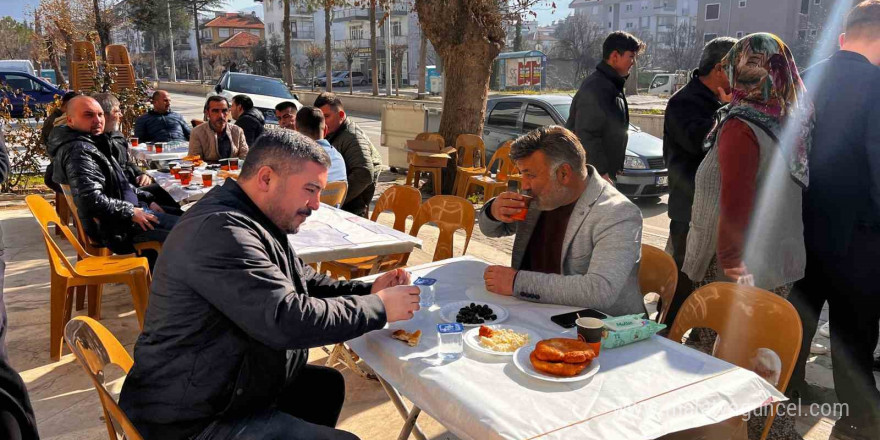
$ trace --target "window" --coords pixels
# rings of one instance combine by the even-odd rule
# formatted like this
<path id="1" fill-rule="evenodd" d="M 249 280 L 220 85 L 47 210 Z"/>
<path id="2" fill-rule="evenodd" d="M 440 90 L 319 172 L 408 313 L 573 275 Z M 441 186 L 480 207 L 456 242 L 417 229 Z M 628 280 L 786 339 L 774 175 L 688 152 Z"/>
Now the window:
<path id="1" fill-rule="evenodd" d="M 802 30 L 798 31 L 798 39 L 801 40 L 805 40 L 806 38 L 806 32 L 805 30 Z"/>
<path id="2" fill-rule="evenodd" d="M 821 0 L 814 0 L 814 5 L 819 5 L 821 4 Z"/>
<path id="3" fill-rule="evenodd" d="M 268 30 L 270 34 L 274 33 L 274 23 L 269 23 L 268 26 Z"/>
<path id="4" fill-rule="evenodd" d="M 631 22 L 626 22 L 626 24 L 625 28 L 628 29 L 632 29 L 633 27 L 633 23 Z"/>
<path id="5" fill-rule="evenodd" d="M 745 8 L 747 5 L 747 0 L 739 0 L 739 8 Z"/>
<path id="6" fill-rule="evenodd" d="M 397 37 L 401 36 L 402 34 L 402 29 L 401 22 L 399 21 L 391 21 L 392 36 Z"/>
<path id="7" fill-rule="evenodd" d="M 512 101 L 514 102 L 501 102 L 497 103 L 491 112 L 488 119 L 487 124 L 494 127 L 515 129 L 521 106 L 520 102 Z"/>
<path id="8" fill-rule="evenodd" d="M 298 35 L 297 28 L 297 22 L 295 21 L 291 21 L 290 24 L 291 38 L 298 38 L 297 33 Z"/>
<path id="9" fill-rule="evenodd" d="M 720 17 L 720 3 L 715 3 L 713 4 L 707 4 L 705 12 L 705 20 L 709 21 L 712 20 L 718 20 Z"/>
<path id="10" fill-rule="evenodd" d="M 42 91 L 42 86 L 29 78 L 24 76 L 11 74 L 5 74 L 5 81 L 8 86 L 14 90 L 20 89 L 23 92 L 37 92 Z"/>
<path id="11" fill-rule="evenodd" d="M 812 37 L 816 37 L 817 35 L 817 31 L 816 29 L 812 29 L 811 31 L 810 29 L 810 36 Z"/>
<path id="12" fill-rule="evenodd" d="M 608 22 L 608 28 L 611 29 L 612 27 L 612 22 Z"/>
<path id="13" fill-rule="evenodd" d="M 527 106 L 523 124 L 523 131 L 530 131 L 541 127 L 555 124 L 555 122 L 549 113 L 544 108 L 531 104 Z"/>
<path id="14" fill-rule="evenodd" d="M 739 39 L 743 37 L 744 33 L 743 31 L 737 31 L 736 34 L 736 38 Z"/>
<path id="15" fill-rule="evenodd" d="M 363 27 L 359 25 L 357 26 L 351 26 L 350 29 L 350 39 L 353 40 L 359 40 L 363 39 Z"/>
<path id="16" fill-rule="evenodd" d="M 809 13 L 809 0 L 802 0 L 801 2 L 800 13 L 805 15 Z"/>
<path id="17" fill-rule="evenodd" d="M 608 11 L 608 12 L 612 12 L 613 10 L 612 6 L 609 6 Z"/>
<path id="18" fill-rule="evenodd" d="M 219 31 L 219 37 L 222 38 L 228 38 L 230 35 L 230 29 L 228 28 L 220 28 Z"/>
<path id="19" fill-rule="evenodd" d="M 650 85 L 650 89 L 652 89 L 664 86 L 669 83 L 670 77 L 668 76 L 657 76 Z"/>
<path id="20" fill-rule="evenodd" d="M 630 12 L 631 12 L 633 8 L 632 9 L 632 4 L 626 4 L 625 7 L 625 11 Z"/>
<path id="21" fill-rule="evenodd" d="M 707 43 L 716 38 L 717 38 L 717 34 L 715 33 L 708 33 L 704 34 L 704 43 Z"/>
<path id="22" fill-rule="evenodd" d="M 203 41 L 204 40 L 212 40 L 212 33 L 210 29 L 203 29 L 201 32 Z"/>

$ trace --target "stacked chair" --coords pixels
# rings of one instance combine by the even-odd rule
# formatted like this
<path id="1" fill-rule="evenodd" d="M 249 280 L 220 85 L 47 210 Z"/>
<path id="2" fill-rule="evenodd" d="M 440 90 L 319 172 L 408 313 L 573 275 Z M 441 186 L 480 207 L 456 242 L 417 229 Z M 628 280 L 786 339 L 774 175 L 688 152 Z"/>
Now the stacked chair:
<path id="1" fill-rule="evenodd" d="M 96 89 L 97 63 L 96 51 L 93 43 L 86 41 L 74 42 L 73 54 L 73 58 L 70 64 L 70 72 L 71 90 L 88 91 Z"/>
<path id="2" fill-rule="evenodd" d="M 114 44 L 107 46 L 105 52 L 108 68 L 112 69 L 115 73 L 114 81 L 111 87 L 112 92 L 117 94 L 126 89 L 130 90 L 135 88 L 135 73 L 127 50 L 124 45 Z"/>
<path id="3" fill-rule="evenodd" d="M 470 193 L 471 187 L 478 187 L 483 189 L 484 201 L 488 200 L 507 189 L 508 185 L 508 178 L 513 172 L 515 168 L 513 162 L 510 158 L 510 152 L 512 141 L 507 141 L 497 149 L 484 171 L 481 175 L 470 175 L 461 187 L 461 196 L 466 198 Z M 493 176 L 492 170 L 495 168 L 496 172 Z"/>
<path id="4" fill-rule="evenodd" d="M 455 147 L 457 151 L 457 172 L 453 190 L 453 194 L 457 195 L 465 198 L 466 186 L 469 177 L 483 175 L 487 170 L 485 162 L 485 145 L 483 141 L 479 136 L 470 134 L 461 134 L 456 139 Z"/>
<path id="5" fill-rule="evenodd" d="M 443 167 L 435 166 L 422 166 L 410 164 L 408 170 L 406 181 L 406 185 L 414 185 L 415 188 L 418 188 L 422 172 L 432 174 L 435 189 L 435 193 L 439 193 L 442 187 L 442 177 Z M 421 133 L 416 136 L 416 140 L 423 141 L 431 141 L 436 142 L 438 146 L 438 150 L 442 148 L 445 144 L 444 138 L 438 133 Z"/>

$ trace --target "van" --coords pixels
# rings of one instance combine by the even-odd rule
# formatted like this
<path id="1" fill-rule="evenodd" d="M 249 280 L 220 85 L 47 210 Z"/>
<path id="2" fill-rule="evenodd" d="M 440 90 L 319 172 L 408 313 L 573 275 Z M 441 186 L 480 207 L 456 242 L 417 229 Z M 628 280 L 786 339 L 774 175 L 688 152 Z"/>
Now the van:
<path id="1" fill-rule="evenodd" d="M 32 75 L 37 75 L 37 73 L 32 62 L 29 60 L 0 60 L 0 70 L 9 71 L 16 71 L 26 73 Z"/>
<path id="2" fill-rule="evenodd" d="M 688 78 L 687 72 L 683 71 L 680 71 L 675 73 L 666 73 L 656 74 L 651 82 L 648 90 L 648 94 L 653 95 L 657 95 L 670 96 L 687 84 Z"/>

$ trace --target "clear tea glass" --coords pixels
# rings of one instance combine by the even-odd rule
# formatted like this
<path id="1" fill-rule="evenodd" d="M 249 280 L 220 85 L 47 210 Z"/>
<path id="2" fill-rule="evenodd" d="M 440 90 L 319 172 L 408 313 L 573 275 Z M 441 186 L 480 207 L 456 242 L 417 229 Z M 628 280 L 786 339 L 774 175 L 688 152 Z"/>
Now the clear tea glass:
<path id="1" fill-rule="evenodd" d="M 202 182 L 204 187 L 211 187 L 212 185 L 214 173 L 209 171 L 206 171 L 202 172 Z"/>
<path id="2" fill-rule="evenodd" d="M 230 158 L 229 161 L 229 169 L 233 171 L 236 170 L 238 170 L 239 160 L 238 158 Z"/>
<path id="3" fill-rule="evenodd" d="M 192 177 L 192 171 L 188 170 L 182 170 L 178 172 L 181 184 L 185 186 L 190 185 Z"/>
<path id="4" fill-rule="evenodd" d="M 165 143 L 155 143 L 155 152 L 157 153 L 161 153 L 163 152 L 164 144 Z"/>
<path id="5" fill-rule="evenodd" d="M 139 139 L 136 137 L 131 137 L 129 140 L 132 147 L 137 147 L 139 144 Z"/>
<path id="6" fill-rule="evenodd" d="M 510 217 L 516 221 L 525 221 L 528 214 L 530 204 L 535 197 L 529 195 L 521 194 L 524 199 L 525 204 L 526 202 L 526 207 L 522 209 L 517 213 Z"/>

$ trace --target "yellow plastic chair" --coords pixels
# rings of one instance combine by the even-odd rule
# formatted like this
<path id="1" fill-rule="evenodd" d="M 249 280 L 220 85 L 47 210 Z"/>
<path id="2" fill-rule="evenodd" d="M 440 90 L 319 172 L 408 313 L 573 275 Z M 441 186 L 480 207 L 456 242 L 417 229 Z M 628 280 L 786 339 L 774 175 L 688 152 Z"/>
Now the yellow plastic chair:
<path id="1" fill-rule="evenodd" d="M 115 364 L 128 374 L 133 364 L 133 360 L 126 350 L 108 329 L 93 319 L 86 317 L 75 317 L 66 325 L 64 336 L 67 345 L 91 380 L 99 396 L 102 406 L 105 422 L 110 440 L 117 440 L 121 434 L 126 440 L 142 440 L 142 437 L 122 410 L 104 384 L 106 367 L 111 364 Z"/>
<path id="2" fill-rule="evenodd" d="M 724 282 L 716 282 L 698 289 L 685 300 L 668 334 L 669 339 L 680 343 L 685 332 L 693 328 L 708 328 L 717 332 L 718 336 L 712 355 L 751 371 L 753 362 L 760 348 L 772 350 L 780 359 L 782 366 L 776 387 L 781 392 L 785 392 L 799 354 L 802 337 L 802 325 L 798 312 L 786 299 L 763 289 Z M 775 411 L 767 419 L 761 439 L 766 438 L 775 416 Z"/>
<path id="3" fill-rule="evenodd" d="M 333 182 L 329 182 L 321 193 L 321 203 L 336 207 L 340 206 L 344 203 L 347 192 L 348 184 L 344 181 L 337 181 Z"/>
<path id="4" fill-rule="evenodd" d="M 456 176 L 453 190 L 453 194 L 457 195 L 461 197 L 465 197 L 466 185 L 470 177 L 482 175 L 486 172 L 485 149 L 485 145 L 483 141 L 479 136 L 470 134 L 461 134 L 456 138 L 457 162 Z"/>
<path id="5" fill-rule="evenodd" d="M 60 224 L 60 220 L 53 208 L 45 199 L 36 195 L 26 196 L 26 203 L 42 229 L 44 240 L 49 258 L 51 286 L 50 291 L 50 355 L 52 360 L 56 361 L 60 359 L 62 344 L 62 331 L 71 314 L 72 290 L 78 286 L 100 285 L 107 283 L 123 283 L 129 285 L 139 326 L 143 328 L 144 313 L 147 305 L 151 278 L 147 259 L 131 255 L 123 256 L 93 256 L 87 253 L 67 226 Z M 65 237 L 81 259 L 74 264 L 70 263 L 61 249 L 49 233 L 49 226 L 53 223 L 60 226 Z M 89 296 L 89 316 L 100 316 L 100 290 L 95 290 L 94 298 Z"/>
<path id="6" fill-rule="evenodd" d="M 421 173 L 427 173 L 432 174 L 433 178 L 435 194 L 440 194 L 442 187 L 442 175 L 443 167 L 438 167 L 418 166 L 410 164 L 408 170 L 406 181 L 407 186 L 412 185 L 418 189 L 421 176 Z M 421 133 L 416 136 L 416 140 L 425 141 L 433 141 L 438 143 L 439 150 L 446 144 L 444 139 L 439 133 L 425 133 Z"/>
<path id="7" fill-rule="evenodd" d="M 483 189 L 484 202 L 486 202 L 507 188 L 507 180 L 513 167 L 510 157 L 510 146 L 513 141 L 506 141 L 494 154 L 488 166 L 482 175 L 470 176 L 463 187 L 463 197 L 467 197 L 471 192 L 471 188 L 478 187 Z M 496 167 L 497 172 L 493 178 L 491 170 Z"/>
<path id="8" fill-rule="evenodd" d="M 664 323 L 673 300 L 678 280 L 678 270 L 674 259 L 664 251 L 653 246 L 642 244 L 641 249 L 641 258 L 639 272 L 639 283 L 641 292 L 643 296 L 651 292 L 660 294 L 662 305 L 657 317 L 657 323 Z"/>
<path id="9" fill-rule="evenodd" d="M 117 44 L 111 44 L 106 46 L 105 51 L 106 56 L 106 60 L 108 64 L 131 64 L 130 56 L 125 45 Z"/>
<path id="10" fill-rule="evenodd" d="M 321 263 L 321 273 L 328 273 L 335 278 L 344 278 L 349 280 L 405 266 L 409 257 L 409 253 L 379 257 L 375 256 L 371 257 L 356 258 L 325 262 Z M 421 193 L 411 186 L 396 185 L 387 189 L 379 198 L 369 220 L 376 222 L 380 213 L 387 211 L 393 211 L 395 220 L 393 228 L 404 233 L 407 218 L 411 217 L 415 218 L 421 204 Z"/>
<path id="11" fill-rule="evenodd" d="M 435 224 L 440 230 L 434 255 L 432 261 L 437 261 L 453 257 L 453 237 L 455 232 L 460 229 L 465 229 L 466 237 L 462 254 L 466 253 L 473 231 L 475 220 L 475 210 L 472 204 L 465 199 L 456 196 L 442 195 L 432 197 L 422 204 L 413 223 L 410 235 L 417 236 L 420 229 L 423 225 L 430 222 Z"/>

